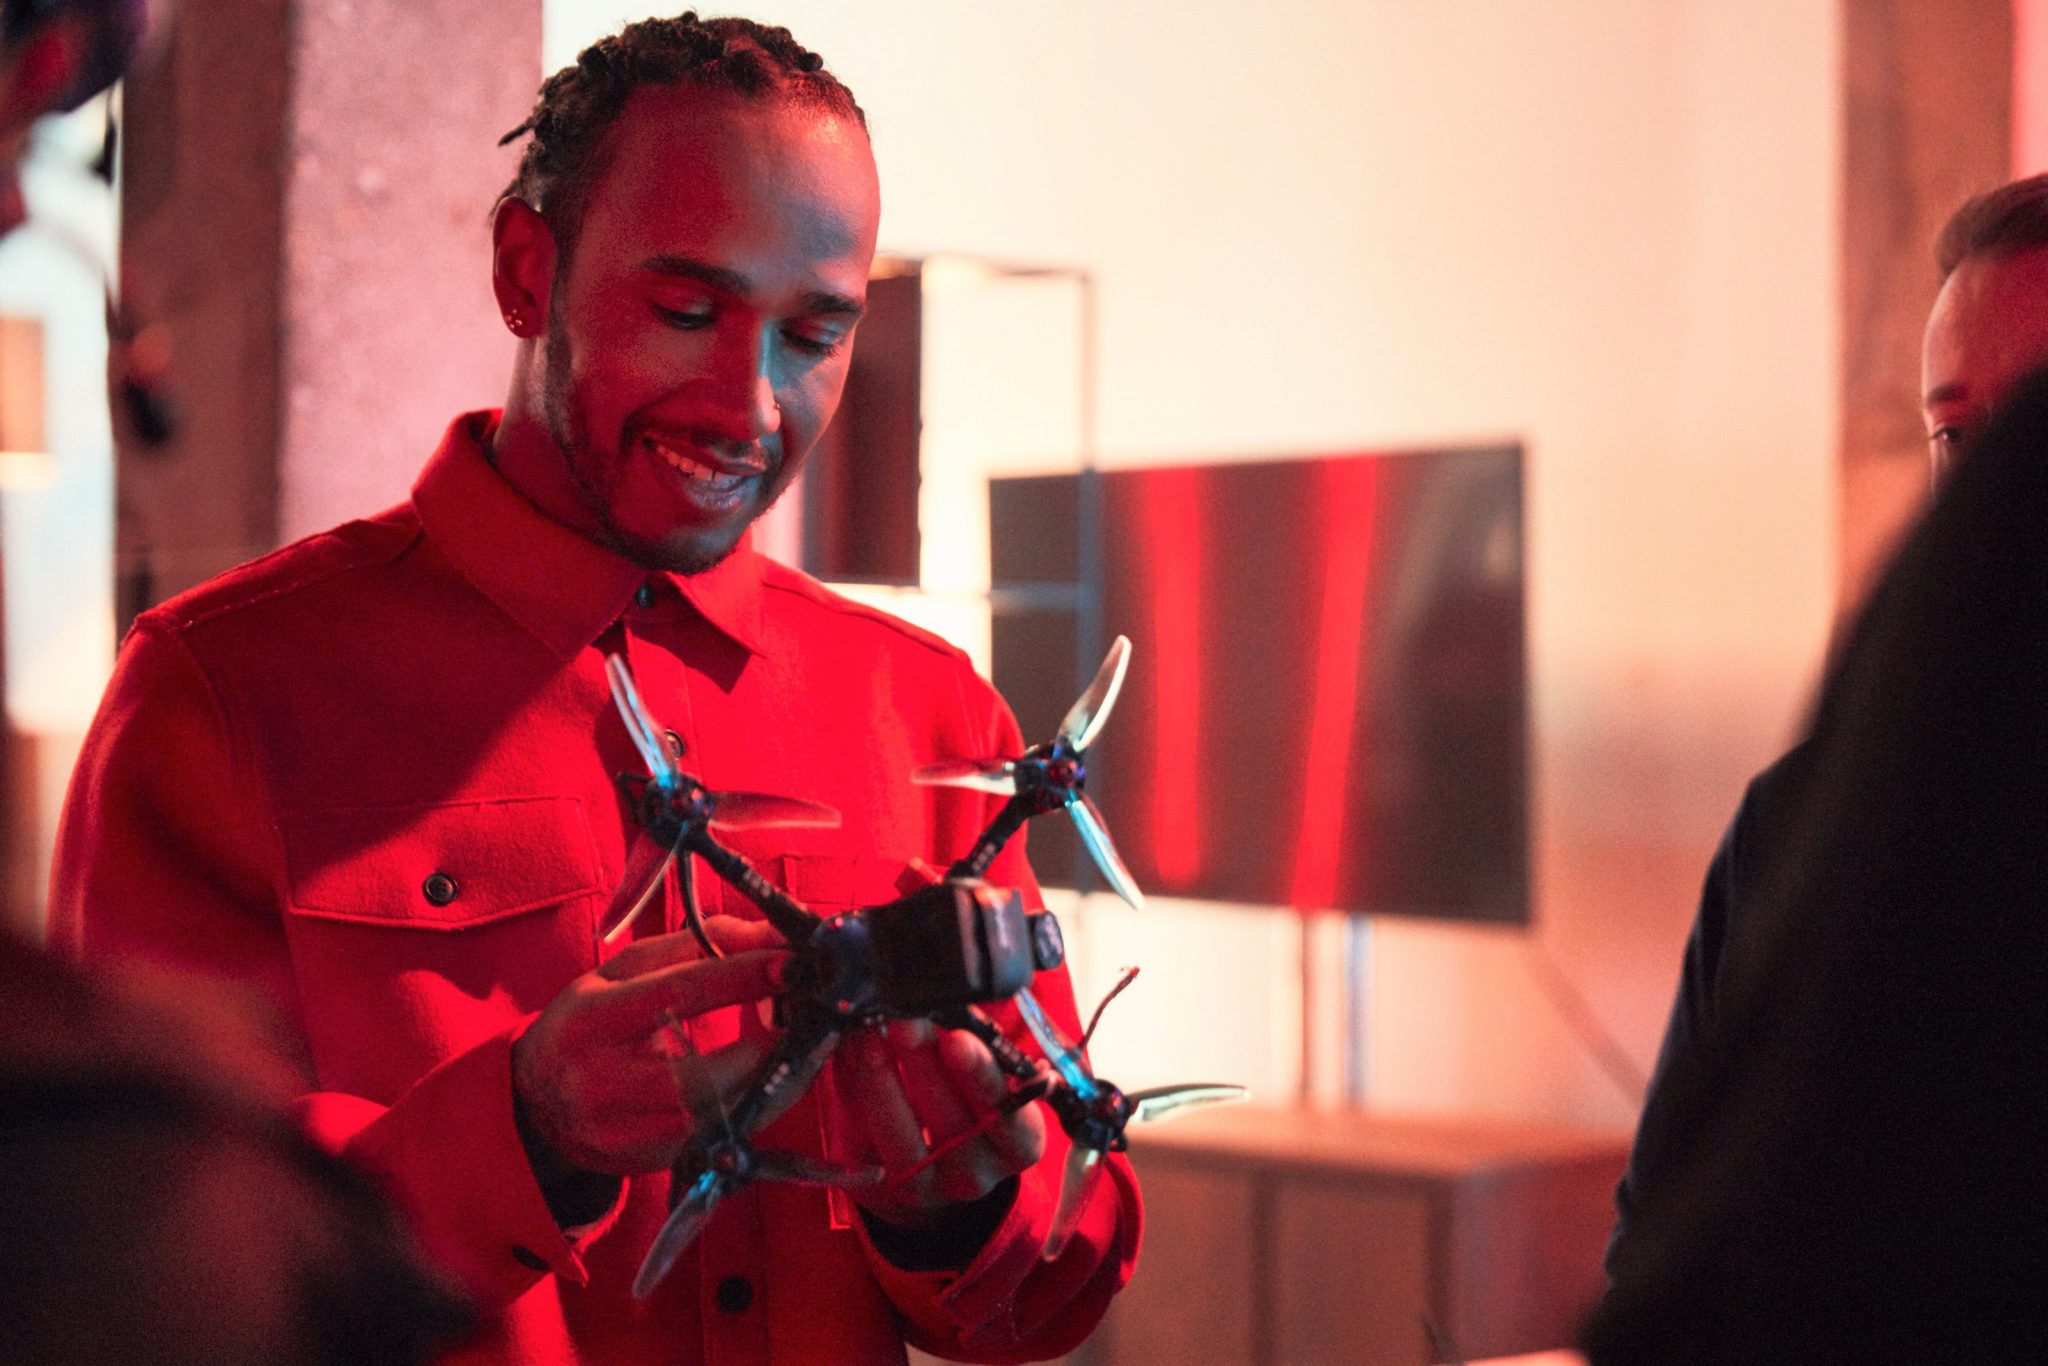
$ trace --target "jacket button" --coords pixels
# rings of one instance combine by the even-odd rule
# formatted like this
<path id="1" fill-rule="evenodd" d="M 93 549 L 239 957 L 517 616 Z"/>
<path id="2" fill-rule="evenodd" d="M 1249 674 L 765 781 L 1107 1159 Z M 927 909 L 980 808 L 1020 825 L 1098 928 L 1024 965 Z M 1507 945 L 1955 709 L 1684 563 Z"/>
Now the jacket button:
<path id="1" fill-rule="evenodd" d="M 738 1275 L 729 1275 L 721 1279 L 715 1288 L 714 1301 L 720 1311 L 730 1314 L 741 1314 L 750 1307 L 754 1299 L 754 1289 L 748 1278 Z"/>
<path id="2" fill-rule="evenodd" d="M 637 606 L 643 610 L 651 608 L 654 604 L 656 597 L 656 591 L 652 583 L 643 583 L 635 590 L 634 599 Z"/>
<path id="3" fill-rule="evenodd" d="M 442 872 L 435 872 L 427 877 L 422 884 L 422 892 L 426 900 L 434 906 L 446 906 L 454 900 L 459 892 L 455 879 Z"/>
<path id="4" fill-rule="evenodd" d="M 548 1263 L 540 1255 L 523 1245 L 513 1247 L 511 1252 L 512 1258 L 522 1266 L 535 1271 L 547 1271 Z"/>

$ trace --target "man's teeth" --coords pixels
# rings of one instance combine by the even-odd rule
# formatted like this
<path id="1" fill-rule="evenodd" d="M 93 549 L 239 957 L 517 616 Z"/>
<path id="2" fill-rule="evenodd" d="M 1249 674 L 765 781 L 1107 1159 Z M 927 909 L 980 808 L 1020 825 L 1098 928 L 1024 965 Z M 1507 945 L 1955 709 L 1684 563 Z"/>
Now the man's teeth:
<path id="1" fill-rule="evenodd" d="M 685 455 L 650 437 L 646 443 L 666 464 L 694 482 L 726 488 L 735 488 L 741 482 L 759 471 L 749 468 L 728 471 Z"/>

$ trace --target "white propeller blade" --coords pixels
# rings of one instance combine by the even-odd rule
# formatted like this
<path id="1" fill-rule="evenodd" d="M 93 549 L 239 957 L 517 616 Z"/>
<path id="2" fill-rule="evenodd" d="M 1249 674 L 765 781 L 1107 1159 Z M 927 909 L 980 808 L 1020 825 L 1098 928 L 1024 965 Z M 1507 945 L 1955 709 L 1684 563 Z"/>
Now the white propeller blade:
<path id="1" fill-rule="evenodd" d="M 629 666 L 622 655 L 608 653 L 605 666 L 614 701 L 629 735 L 655 781 L 665 787 L 674 785 L 679 772 L 639 694 Z"/>
<path id="2" fill-rule="evenodd" d="M 1073 793 L 1065 806 L 1073 820 L 1091 857 L 1113 890 L 1135 909 L 1143 909 L 1145 902 L 1144 895 L 1118 855 L 1099 810 L 1085 793 Z"/>
<path id="3" fill-rule="evenodd" d="M 632 1287 L 632 1295 L 637 1300 L 644 1300 L 670 1271 L 682 1252 L 697 1235 L 724 1193 L 723 1180 L 715 1171 L 707 1170 L 698 1177 L 683 1200 L 675 1206 L 639 1268 Z"/>
<path id="4" fill-rule="evenodd" d="M 1102 1151 L 1077 1144 L 1070 1150 L 1052 1226 L 1041 1256 L 1047 1262 L 1055 1260 L 1062 1254 L 1077 1228 L 1102 1169 Z"/>
<path id="5" fill-rule="evenodd" d="M 1132 1122 L 1156 1122 L 1209 1105 L 1248 1101 L 1250 1093 L 1246 1087 L 1228 1084 L 1184 1084 L 1154 1088 L 1130 1094 L 1126 1097 L 1132 1106 Z"/>
<path id="6" fill-rule="evenodd" d="M 960 787 L 1006 796 L 1014 795 L 1017 789 L 1014 776 L 1016 765 L 1013 760 L 952 760 L 921 767 L 913 772 L 912 781 L 919 785 L 936 785 Z"/>
<path id="7" fill-rule="evenodd" d="M 1128 637 L 1118 635 L 1089 686 L 1071 707 L 1060 725 L 1058 736 L 1076 753 L 1085 752 L 1108 718 L 1123 682 L 1129 660 L 1131 647 Z"/>

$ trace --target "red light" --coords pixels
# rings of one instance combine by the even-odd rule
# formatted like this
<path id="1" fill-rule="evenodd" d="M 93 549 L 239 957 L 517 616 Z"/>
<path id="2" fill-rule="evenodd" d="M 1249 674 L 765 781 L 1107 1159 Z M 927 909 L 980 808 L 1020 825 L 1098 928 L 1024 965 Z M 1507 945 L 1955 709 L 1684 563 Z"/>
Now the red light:
<path id="1" fill-rule="evenodd" d="M 1365 673 L 1363 662 L 1380 463 L 1370 458 L 1327 462 L 1319 471 L 1323 574 L 1317 632 L 1311 722 L 1303 767 L 1302 808 L 1290 901 L 1299 910 L 1321 910 L 1336 905 L 1347 780 L 1354 752 L 1362 748 L 1355 726 Z"/>
<path id="2" fill-rule="evenodd" d="M 1162 890 L 1191 885 L 1199 876 L 1202 841 L 1199 820 L 1201 721 L 1201 575 L 1203 540 L 1200 470 L 1189 468 L 1156 471 L 1148 486 L 1151 495 L 1137 509 L 1144 543 L 1142 560 L 1151 578 L 1149 601 L 1152 612 L 1149 673 L 1153 680 L 1150 832 L 1155 875 Z"/>

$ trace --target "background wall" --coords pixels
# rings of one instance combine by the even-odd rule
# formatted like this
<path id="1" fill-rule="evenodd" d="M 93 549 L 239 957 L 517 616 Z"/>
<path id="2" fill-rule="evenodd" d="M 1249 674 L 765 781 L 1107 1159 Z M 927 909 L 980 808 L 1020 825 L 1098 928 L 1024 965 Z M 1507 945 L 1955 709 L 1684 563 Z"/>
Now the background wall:
<path id="1" fill-rule="evenodd" d="M 885 187 L 884 248 L 1069 263 L 1094 271 L 1100 288 L 1100 456 L 1106 466 L 1518 437 L 1528 449 L 1537 921 L 1533 934 L 1376 922 L 1365 1025 L 1373 1103 L 1628 1124 L 1634 1080 L 1653 1058 L 1700 876 L 1747 776 L 1787 743 L 1809 692 L 1830 620 L 1834 578 L 1838 14 L 1830 0 L 1365 0 L 1341 5 L 1284 0 L 1255 9 L 1208 0 L 966 6 L 935 0 L 761 0 L 749 12 L 790 26 L 847 80 L 868 111 Z M 1127 961 L 1147 968 L 1096 1044 L 1102 1067 L 1127 1085 L 1214 1076 L 1284 1098 L 1299 1080 L 1298 934 L 1292 920 L 1252 910 L 1157 903 L 1140 917 L 1105 905 L 1069 915 L 1085 992 Z M 544 10 L 548 70 L 643 7 L 556 0 Z M 1306 941 L 1316 969 L 1327 973 L 1337 937 L 1325 929 Z M 1605 1033 L 1624 1055 L 1603 1068 L 1587 1036 Z M 982 455 L 1001 466 L 1004 434 L 988 432 Z M 1244 526 L 1247 545 L 1290 529 Z"/>

